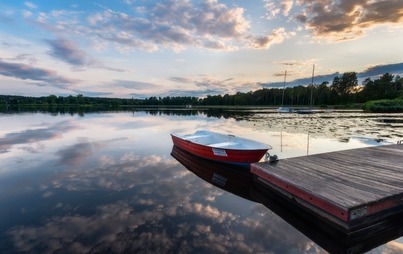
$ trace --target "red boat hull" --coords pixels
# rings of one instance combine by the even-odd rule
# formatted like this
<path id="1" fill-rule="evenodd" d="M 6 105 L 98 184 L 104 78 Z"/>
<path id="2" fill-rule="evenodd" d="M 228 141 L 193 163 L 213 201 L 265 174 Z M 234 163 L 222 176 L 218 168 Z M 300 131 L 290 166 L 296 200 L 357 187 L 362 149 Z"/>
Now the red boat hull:
<path id="1" fill-rule="evenodd" d="M 190 153 L 203 158 L 211 160 L 224 162 L 231 163 L 252 163 L 257 162 L 264 156 L 268 149 L 245 150 L 231 149 L 215 148 L 207 146 L 194 143 L 188 140 L 184 140 L 175 136 L 171 135 L 174 145 Z"/>

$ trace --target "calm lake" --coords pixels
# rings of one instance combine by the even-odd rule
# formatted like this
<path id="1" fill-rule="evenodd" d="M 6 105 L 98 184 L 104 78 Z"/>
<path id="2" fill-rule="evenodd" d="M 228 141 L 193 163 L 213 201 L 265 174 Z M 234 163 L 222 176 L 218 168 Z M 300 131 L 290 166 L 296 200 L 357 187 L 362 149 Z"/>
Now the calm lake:
<path id="1" fill-rule="evenodd" d="M 320 245 L 295 228 L 278 215 L 260 203 L 224 190 L 199 177 L 170 154 L 174 152 L 170 132 L 189 133 L 203 129 L 237 135 L 257 140 L 272 146 L 271 154 L 276 154 L 280 159 L 354 148 L 392 144 L 403 139 L 403 114 L 369 114 L 353 111 L 320 113 L 313 115 L 279 114 L 270 109 L 214 110 L 207 111 L 172 109 L 168 110 L 143 110 L 116 112 L 74 113 L 0 113 L 0 253 L 98 253 L 102 252 L 133 253 L 141 252 L 154 253 L 328 253 Z M 403 253 L 403 237 L 399 236 L 373 249 L 369 253 Z"/>

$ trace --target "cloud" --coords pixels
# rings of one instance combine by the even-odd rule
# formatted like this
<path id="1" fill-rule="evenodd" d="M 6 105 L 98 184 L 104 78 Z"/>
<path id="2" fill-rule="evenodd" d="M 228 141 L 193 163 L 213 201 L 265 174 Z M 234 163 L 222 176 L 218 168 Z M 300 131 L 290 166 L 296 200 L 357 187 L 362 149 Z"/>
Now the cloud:
<path id="1" fill-rule="evenodd" d="M 26 4 L 24 5 L 31 9 L 36 9 L 37 7 L 37 5 L 31 2 L 26 1 L 24 4 Z"/>
<path id="2" fill-rule="evenodd" d="M 334 78 L 335 77 L 340 75 L 341 74 L 337 72 L 335 73 L 328 74 L 322 75 L 315 75 L 314 80 L 314 84 L 320 84 L 324 82 L 329 82 L 331 83 Z M 292 87 L 302 85 L 304 86 L 312 83 L 312 77 L 308 77 L 306 78 L 302 78 L 290 81 L 287 81 L 285 85 L 287 87 Z M 284 81 L 280 81 L 282 82 L 274 82 L 263 84 L 261 84 L 262 87 L 281 88 L 284 86 Z M 284 73 L 278 73 L 278 76 L 284 76 Z M 287 76 L 292 76 L 288 74 L 289 74 L 287 71 Z"/>
<path id="3" fill-rule="evenodd" d="M 17 78 L 17 79 L 39 81 L 44 82 L 45 85 L 53 86 L 61 88 L 65 88 L 68 86 L 78 81 L 74 80 L 60 76 L 58 75 L 56 71 L 51 70 L 47 69 L 33 67 L 29 65 L 18 63 L 12 63 L 3 61 L 0 57 L 0 75 Z"/>
<path id="4" fill-rule="evenodd" d="M 249 23 L 244 16 L 244 9 L 237 7 L 230 8 L 216 1 L 208 1 L 194 2 L 182 0 L 178 1 L 174 0 L 169 0 L 159 4 L 157 4 L 151 8 L 150 16 L 155 24 L 164 24 L 183 29 L 190 32 L 195 35 L 200 35 L 217 36 L 221 38 L 230 38 L 243 36 L 241 35 L 249 29 Z"/>
<path id="5" fill-rule="evenodd" d="M 203 76 L 200 80 L 196 80 L 194 81 L 194 85 L 200 89 L 203 94 L 208 95 L 225 94 L 230 93 L 228 94 L 234 93 L 237 91 L 237 87 L 241 86 L 240 84 L 233 80 L 233 78 L 227 78 L 223 80 L 221 79 L 217 79 L 213 77 Z"/>
<path id="6" fill-rule="evenodd" d="M 273 30 L 271 34 L 266 36 L 248 36 L 249 42 L 251 46 L 251 47 L 255 48 L 264 49 L 268 49 L 271 45 L 275 44 L 279 44 L 283 42 L 284 40 L 289 38 L 295 35 L 295 33 L 293 32 L 286 32 L 284 28 L 278 28 L 274 30 Z"/>
<path id="7" fill-rule="evenodd" d="M 26 17 L 26 19 L 31 17 L 33 13 L 31 11 L 27 10 L 22 10 L 22 14 L 25 19 Z"/>
<path id="8" fill-rule="evenodd" d="M 368 68 L 362 72 L 358 73 L 358 77 L 368 77 L 373 76 L 382 75 L 386 73 L 401 75 L 403 75 L 403 63 L 395 63 L 397 64 L 379 65 L 373 66 Z"/>
<path id="9" fill-rule="evenodd" d="M 125 80 L 114 80 L 114 81 L 107 83 L 107 87 L 111 86 L 118 89 L 122 90 L 122 94 L 128 95 L 137 99 L 143 99 L 148 97 L 152 97 L 158 95 L 163 96 L 162 93 L 165 89 L 163 86 L 148 82 L 137 81 Z"/>
<path id="10" fill-rule="evenodd" d="M 364 33 L 363 29 L 368 28 L 387 23 L 393 23 L 398 24 L 403 21 L 403 15 L 401 14 L 403 10 L 403 2 L 399 0 L 383 1 L 361 0 L 355 0 L 321 1 L 317 0 L 313 1 L 303 0 L 299 0 L 298 4 L 302 6 L 303 11 L 296 15 L 297 20 L 305 24 L 306 28 L 312 31 L 317 37 L 335 36 L 340 40 L 357 37 Z"/>
<path id="11" fill-rule="evenodd" d="M 184 96 L 201 97 L 205 97 L 208 95 L 216 95 L 233 94 L 237 92 L 248 92 L 254 90 L 260 89 L 262 87 L 255 82 L 239 81 L 232 77 L 224 79 L 218 79 L 204 75 L 201 75 L 199 79 L 192 80 L 187 78 L 177 77 L 169 79 L 180 84 L 184 84 L 189 85 L 179 90 L 177 89 L 173 89 L 162 95 L 165 96 Z"/>
<path id="12" fill-rule="evenodd" d="M 200 79 L 192 79 L 184 77 L 171 77 L 167 80 L 177 83 L 177 89 L 169 89 L 169 91 L 163 91 L 164 87 L 150 83 L 126 81 L 121 81 L 115 84 L 118 86 L 122 86 L 126 88 L 131 88 L 144 91 L 143 93 L 132 93 L 129 95 L 139 98 L 144 98 L 154 96 L 156 96 L 155 89 L 160 88 L 162 92 L 159 92 L 159 96 L 163 97 L 168 96 L 182 96 L 201 97 L 205 97 L 208 95 L 214 95 L 221 94 L 232 93 L 237 91 L 237 87 L 245 87 L 245 84 L 240 84 L 235 81 L 234 78 L 218 79 L 204 75 L 200 75 Z"/>
<path id="13" fill-rule="evenodd" d="M 285 76 L 285 72 L 276 72 L 278 73 L 274 73 L 273 76 L 276 77 L 284 77 Z"/>
<path id="14" fill-rule="evenodd" d="M 137 81 L 123 80 L 115 80 L 111 83 L 115 87 L 122 87 L 130 89 L 141 90 L 151 90 L 159 88 L 161 88 L 160 86 L 152 83 L 146 82 Z"/>
<path id="15" fill-rule="evenodd" d="M 274 43 L 279 43 L 293 35 L 282 30 L 283 28 L 274 29 L 270 34 L 261 36 L 251 34 L 251 21 L 246 17 L 244 8 L 233 6 L 229 6 L 214 0 L 193 1 L 183 0 L 166 0 L 146 4 L 142 6 L 134 6 L 139 2 L 124 1 L 129 5 L 125 13 L 103 7 L 101 11 L 93 12 L 87 15 L 82 13 L 65 11 L 53 11 L 48 13 L 42 12 L 36 13 L 30 12 L 26 19 L 43 28 L 63 36 L 67 31 L 74 36 L 84 36 L 92 41 L 94 45 L 103 45 L 99 48 L 114 47 L 120 51 L 140 50 L 151 52 L 168 48 L 174 51 L 181 51 L 191 47 L 212 49 L 213 50 L 232 51 L 244 48 L 267 48 Z M 87 62 L 85 53 L 64 40 L 47 40 L 53 48 L 51 54 L 56 57 L 75 65 L 82 65 Z M 283 13 L 288 15 L 293 2 L 288 1 L 283 4 Z"/>
<path id="16" fill-rule="evenodd" d="M 35 65 L 39 62 L 38 61 L 33 55 L 29 54 L 18 54 L 17 56 L 10 58 L 4 58 L 4 60 L 13 61 L 24 61 L 28 63 L 30 66 Z"/>
<path id="17" fill-rule="evenodd" d="M 195 85 L 201 89 L 205 95 L 203 97 L 207 95 L 215 95 L 234 94 L 237 92 L 247 92 L 261 88 L 256 82 L 249 81 L 238 81 L 233 78 L 220 79 L 216 79 L 212 77 L 205 77 L 200 80 L 195 81 Z"/>
<path id="18" fill-rule="evenodd" d="M 289 61 L 284 61 L 279 63 L 286 66 L 311 66 L 313 65 L 313 61 L 312 60 L 308 61 L 294 60 L 287 60 Z"/>
<path id="19" fill-rule="evenodd" d="M 84 51 L 79 49 L 73 42 L 65 39 L 57 39 L 53 40 L 47 39 L 49 40 L 44 40 L 51 46 L 51 50 L 48 54 L 58 59 L 68 63 L 74 66 L 81 67 L 89 67 L 100 68 L 115 71 L 123 72 L 125 70 L 104 66 L 104 64 L 97 60 L 89 56 Z"/>
<path id="20" fill-rule="evenodd" d="M 223 4 L 213 1 L 192 2 L 183 0 L 178 1 L 168 0 L 149 5 L 143 7 L 141 16 L 130 15 L 112 10 L 106 10 L 92 15 L 87 18 L 89 24 L 94 35 L 101 39 L 111 41 L 123 45 L 135 48 L 151 51 L 155 51 L 161 47 L 170 48 L 177 50 L 182 50 L 188 46 L 205 47 L 216 49 L 228 49 L 234 47 L 232 40 L 235 38 L 241 38 L 250 27 L 249 23 L 244 16 L 244 9 L 237 7 L 230 8 Z"/>
<path id="21" fill-rule="evenodd" d="M 190 79 L 182 77 L 170 77 L 169 80 L 174 82 L 181 83 L 191 83 L 194 82 Z"/>
<path id="22" fill-rule="evenodd" d="M 184 89 L 182 90 L 171 90 L 167 93 L 164 94 L 164 96 L 179 96 L 188 97 L 186 96 L 202 98 L 207 96 L 208 95 L 215 95 L 220 94 L 220 91 L 219 91 L 212 89 L 201 89 L 195 90 L 197 89 L 189 90 Z"/>
<path id="23" fill-rule="evenodd" d="M 283 0 L 281 3 L 282 11 L 283 9 L 283 14 L 284 16 L 288 16 L 294 4 L 294 0 Z"/>
<path id="24" fill-rule="evenodd" d="M 264 8 L 268 11 L 265 15 L 267 19 L 271 20 L 277 17 L 280 13 L 284 16 L 288 16 L 294 4 L 294 0 L 264 0 Z"/>
<path id="25" fill-rule="evenodd" d="M 59 59 L 71 64 L 74 65 L 82 66 L 87 65 L 88 61 L 89 60 L 87 55 L 84 51 L 80 50 L 70 41 L 62 39 L 59 39 L 55 40 L 45 40 L 52 48 L 52 50 L 48 53 L 52 56 Z"/>

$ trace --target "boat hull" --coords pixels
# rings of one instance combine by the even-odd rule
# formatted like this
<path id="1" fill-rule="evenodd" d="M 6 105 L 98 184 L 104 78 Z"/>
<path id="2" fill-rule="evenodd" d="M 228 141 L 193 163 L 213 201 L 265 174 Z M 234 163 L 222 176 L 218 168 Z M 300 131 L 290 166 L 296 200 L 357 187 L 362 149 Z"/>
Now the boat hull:
<path id="1" fill-rule="evenodd" d="M 200 157 L 211 160 L 237 164 L 244 164 L 258 162 L 264 156 L 268 149 L 264 149 L 242 150 L 238 149 L 218 148 L 200 144 L 198 144 L 188 140 L 182 139 L 179 137 L 171 135 L 174 145 L 190 153 Z"/>

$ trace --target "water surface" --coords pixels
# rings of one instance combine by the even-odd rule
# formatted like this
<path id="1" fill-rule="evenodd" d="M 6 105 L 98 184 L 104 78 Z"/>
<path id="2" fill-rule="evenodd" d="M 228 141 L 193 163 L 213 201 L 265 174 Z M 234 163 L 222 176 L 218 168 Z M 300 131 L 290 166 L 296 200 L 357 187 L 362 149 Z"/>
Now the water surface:
<path id="1" fill-rule="evenodd" d="M 268 110 L 224 111 L 139 111 L 128 112 L 106 112 L 79 114 L 17 113 L 0 115 L 0 253 L 28 252 L 33 253 L 133 252 L 168 253 L 327 253 L 324 249 L 266 207 L 251 199 L 243 198 L 208 183 L 171 156 L 172 149 L 171 132 L 190 133 L 200 129 L 223 132 L 255 139 L 273 146 L 272 154 L 277 154 L 280 159 L 311 154 L 369 146 L 391 144 L 403 139 L 403 114 L 368 114 L 353 112 L 335 112 L 312 115 L 278 114 Z M 398 253 L 403 251 L 403 238 L 398 238 L 376 248 L 370 253 Z"/>

